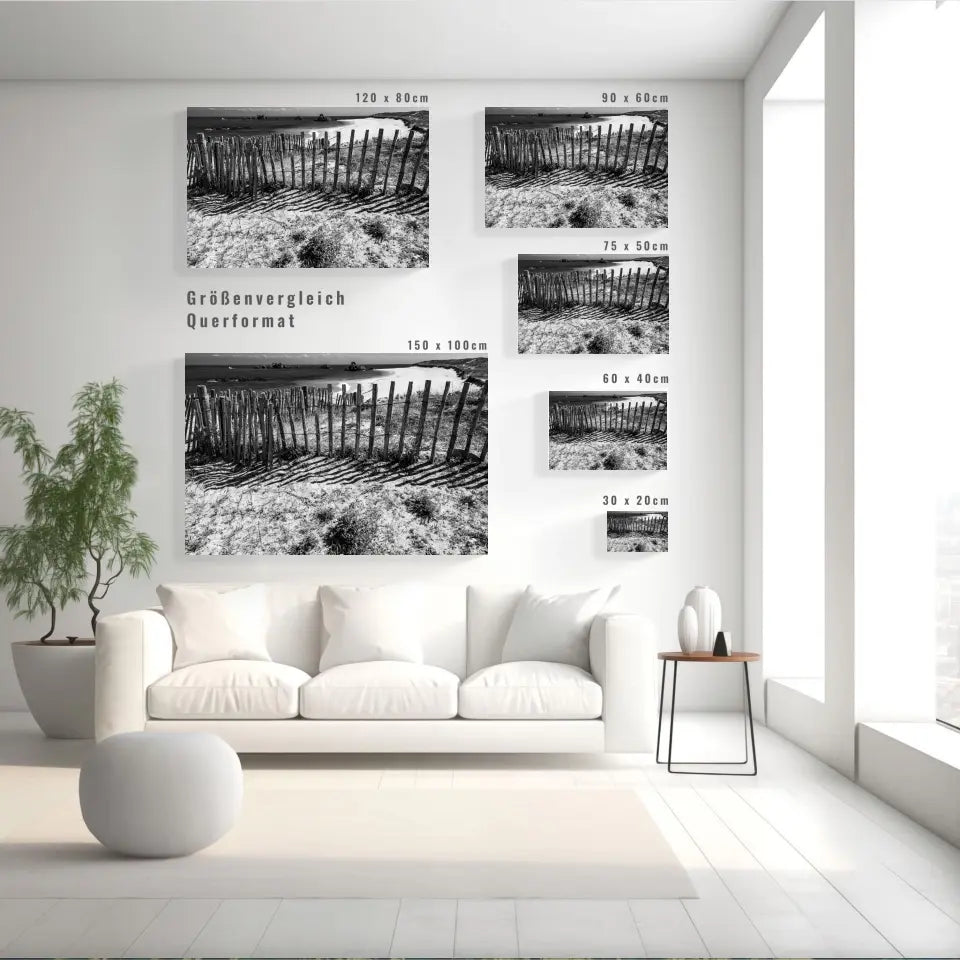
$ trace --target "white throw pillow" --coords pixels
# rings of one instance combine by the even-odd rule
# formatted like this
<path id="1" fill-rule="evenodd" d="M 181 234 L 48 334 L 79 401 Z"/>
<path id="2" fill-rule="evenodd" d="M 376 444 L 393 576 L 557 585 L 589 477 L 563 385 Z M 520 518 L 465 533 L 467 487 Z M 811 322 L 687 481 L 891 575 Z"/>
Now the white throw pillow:
<path id="1" fill-rule="evenodd" d="M 386 660 L 423 663 L 423 655 L 421 639 L 425 615 L 422 591 L 415 585 L 402 584 L 374 587 L 320 586 L 319 591 L 323 621 L 323 646 L 318 669 L 324 671 L 344 664 Z"/>
<path id="2" fill-rule="evenodd" d="M 501 662 L 540 661 L 571 664 L 589 672 L 589 633 L 592 622 L 618 590 L 604 588 L 577 594 L 551 595 L 541 593 L 528 586 L 519 600 L 506 635 Z"/>
<path id="3" fill-rule="evenodd" d="M 267 648 L 268 608 L 263 584 L 254 585 L 222 592 L 213 589 L 182 585 L 161 585 L 157 589 L 164 615 L 170 624 L 176 646 L 173 665 L 176 670 L 192 664 L 221 660 L 272 660 Z"/>

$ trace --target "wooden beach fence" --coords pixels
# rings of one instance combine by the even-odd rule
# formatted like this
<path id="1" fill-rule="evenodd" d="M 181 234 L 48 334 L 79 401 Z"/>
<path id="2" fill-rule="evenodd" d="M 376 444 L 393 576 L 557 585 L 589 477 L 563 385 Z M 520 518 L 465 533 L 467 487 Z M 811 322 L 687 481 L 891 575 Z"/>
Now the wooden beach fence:
<path id="1" fill-rule="evenodd" d="M 620 535 L 640 534 L 663 535 L 668 534 L 668 519 L 665 513 L 636 514 L 607 512 L 607 528 L 609 534 Z"/>
<path id="2" fill-rule="evenodd" d="M 550 407 L 550 430 L 578 436 L 590 433 L 599 432 L 627 435 L 650 436 L 654 438 L 665 437 L 667 430 L 667 403 L 665 397 L 653 397 L 639 398 L 635 401 L 595 403 L 553 403 Z"/>
<path id="3" fill-rule="evenodd" d="M 658 264 L 655 271 L 642 271 L 638 268 L 599 270 L 572 270 L 556 272 L 527 270 L 518 274 L 518 302 L 521 307 L 531 306 L 551 310 L 575 306 L 610 307 L 628 310 L 666 308 L 669 303 L 669 274 L 666 268 Z"/>
<path id="4" fill-rule="evenodd" d="M 483 462 L 487 459 L 487 382 L 469 378 L 457 387 L 446 381 L 440 393 L 428 379 L 418 392 L 411 381 L 404 387 L 393 381 L 385 385 L 371 384 L 366 393 L 363 385 L 332 387 L 292 386 L 265 390 L 209 388 L 202 384 L 185 396 L 185 452 L 256 468 L 270 469 L 279 462 L 307 456 L 330 456 L 398 461 L 408 466 L 422 462 L 464 463 Z"/>
<path id="5" fill-rule="evenodd" d="M 492 126 L 487 129 L 485 139 L 485 164 L 487 169 L 536 176 L 541 173 L 560 169 L 610 173 L 620 175 L 666 173 L 668 164 L 667 125 L 659 120 L 648 124 L 640 122 L 639 130 L 633 122 L 625 129 L 620 123 L 616 132 L 610 123 L 605 133 L 602 125 L 593 126 L 531 127 Z"/>
<path id="6" fill-rule="evenodd" d="M 340 131 L 318 135 L 275 133 L 251 137 L 194 135 L 188 142 L 187 174 L 189 188 L 254 198 L 263 193 L 283 188 L 347 192 L 363 194 L 426 196 L 429 184 L 429 131 L 413 126 L 403 137 L 397 129 L 390 139 L 380 128 L 375 135 L 368 129 L 358 138 L 353 128 L 345 139 Z"/>

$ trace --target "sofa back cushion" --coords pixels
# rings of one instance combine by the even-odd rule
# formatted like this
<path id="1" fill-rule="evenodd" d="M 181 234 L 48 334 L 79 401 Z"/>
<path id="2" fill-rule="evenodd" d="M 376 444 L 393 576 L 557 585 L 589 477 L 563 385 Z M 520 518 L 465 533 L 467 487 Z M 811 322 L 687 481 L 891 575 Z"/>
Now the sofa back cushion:
<path id="1" fill-rule="evenodd" d="M 525 590 L 524 586 L 514 587 L 479 585 L 472 585 L 467 588 L 467 675 L 471 675 L 484 668 L 501 662 L 505 640 L 516 608 Z"/>
<path id="2" fill-rule="evenodd" d="M 318 581 L 286 581 L 264 583 L 265 601 L 268 609 L 267 648 L 273 661 L 293 666 L 316 676 L 322 651 L 323 624 Z M 466 606 L 464 585 L 419 583 L 415 586 L 423 591 L 426 614 L 422 629 L 424 663 L 441 667 L 463 677 L 466 671 Z M 231 590 L 244 585 L 239 583 L 192 584 L 219 591 Z"/>

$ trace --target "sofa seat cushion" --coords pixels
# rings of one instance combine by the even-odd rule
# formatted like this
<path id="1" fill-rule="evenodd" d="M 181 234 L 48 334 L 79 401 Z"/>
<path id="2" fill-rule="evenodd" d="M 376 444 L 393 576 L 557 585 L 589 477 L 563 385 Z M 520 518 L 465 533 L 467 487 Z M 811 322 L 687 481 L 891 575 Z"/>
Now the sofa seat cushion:
<path id="1" fill-rule="evenodd" d="M 147 711 L 154 719 L 289 719 L 297 716 L 299 707 L 299 688 L 310 679 L 309 674 L 295 667 L 277 662 L 253 660 L 221 660 L 201 663 L 175 670 L 154 683 L 147 689 Z"/>
<path id="2" fill-rule="evenodd" d="M 383 719 L 392 720 L 415 719 L 448 719 L 456 716 L 458 676 L 438 666 L 410 662 L 385 660 L 345 664 L 324 671 L 304 685 L 300 691 L 300 714 L 308 719 Z"/>
<path id="3" fill-rule="evenodd" d="M 482 669 L 465 680 L 459 688 L 459 715 L 469 719 L 593 719 L 602 715 L 602 689 L 585 670 L 569 664 L 535 661 L 516 661 L 495 665 Z"/>

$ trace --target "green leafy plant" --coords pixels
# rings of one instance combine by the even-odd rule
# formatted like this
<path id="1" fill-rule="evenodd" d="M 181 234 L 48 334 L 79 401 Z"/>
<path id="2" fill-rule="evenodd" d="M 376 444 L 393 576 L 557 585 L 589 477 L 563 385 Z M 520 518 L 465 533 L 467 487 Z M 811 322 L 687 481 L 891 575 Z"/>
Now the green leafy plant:
<path id="1" fill-rule="evenodd" d="M 24 523 L 0 527 L 0 589 L 5 592 L 7 605 L 20 617 L 30 619 L 47 610 L 51 627 L 41 639 L 45 641 L 54 633 L 57 612 L 68 603 L 85 597 L 91 613 L 91 629 L 95 632 L 101 602 L 124 571 L 135 577 L 149 572 L 156 554 L 156 543 L 137 528 L 130 500 L 137 476 L 137 461 L 120 431 L 124 387 L 115 380 L 105 384 L 87 383 L 74 398 L 71 439 L 53 456 L 39 439 L 30 413 L 12 408 L 0 408 L 0 439 L 12 439 L 22 465 L 22 475 L 27 489 Z"/>

